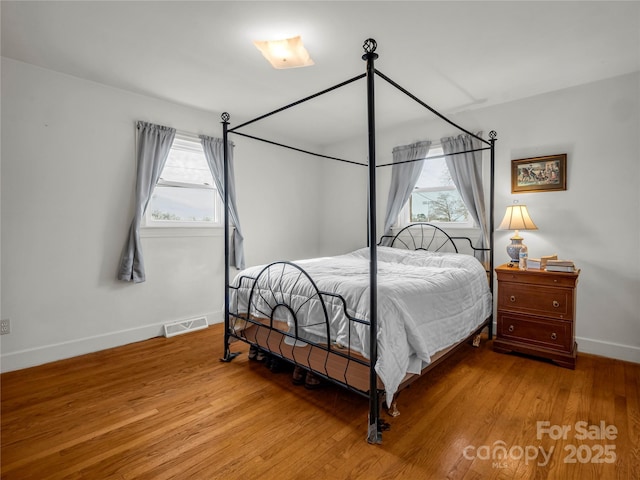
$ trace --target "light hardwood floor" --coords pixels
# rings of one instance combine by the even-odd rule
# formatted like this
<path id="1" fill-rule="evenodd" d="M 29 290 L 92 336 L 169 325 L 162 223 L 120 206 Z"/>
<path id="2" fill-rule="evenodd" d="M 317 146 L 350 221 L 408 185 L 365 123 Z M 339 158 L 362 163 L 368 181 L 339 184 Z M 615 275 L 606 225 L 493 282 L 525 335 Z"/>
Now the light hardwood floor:
<path id="1" fill-rule="evenodd" d="M 218 361 L 222 353 L 221 325 L 169 339 L 160 338 L 2 375 L 1 432 L 1 479 L 52 479 L 349 479 L 640 479 L 640 365 L 580 354 L 575 371 L 530 358 L 494 353 L 486 340 L 478 349 L 468 346 L 399 395 L 400 416 L 389 420 L 392 429 L 384 433 L 382 446 L 366 443 L 367 400 L 334 386 L 313 392 L 291 385 L 290 373 L 273 373 L 243 354 L 228 364 Z M 583 439 L 582 423 L 600 426 L 604 421 L 609 438 Z M 547 425 L 551 434 L 568 427 L 565 438 L 552 439 L 539 425 Z M 247 351 L 246 345 L 234 344 L 233 350 Z M 589 434 L 596 435 L 595 427 L 587 427 Z"/>

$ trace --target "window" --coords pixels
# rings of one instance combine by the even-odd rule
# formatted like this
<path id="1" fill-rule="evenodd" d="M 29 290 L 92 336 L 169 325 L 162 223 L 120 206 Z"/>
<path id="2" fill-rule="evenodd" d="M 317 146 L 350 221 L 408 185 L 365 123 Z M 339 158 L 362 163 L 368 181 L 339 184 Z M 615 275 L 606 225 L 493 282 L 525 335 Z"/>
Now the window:
<path id="1" fill-rule="evenodd" d="M 424 164 L 421 175 L 409 200 L 408 215 L 409 222 L 427 222 L 437 224 L 443 223 L 449 226 L 472 227 L 473 222 L 466 207 L 463 202 L 461 197 L 454 184 L 445 161 L 442 146 L 431 147 Z"/>
<path id="2" fill-rule="evenodd" d="M 199 139 L 195 137 L 180 136 L 176 135 L 164 168 L 150 200 L 145 217 L 146 226 L 155 227 L 218 227 L 223 225 L 223 208 L 220 196 L 216 188 Z"/>

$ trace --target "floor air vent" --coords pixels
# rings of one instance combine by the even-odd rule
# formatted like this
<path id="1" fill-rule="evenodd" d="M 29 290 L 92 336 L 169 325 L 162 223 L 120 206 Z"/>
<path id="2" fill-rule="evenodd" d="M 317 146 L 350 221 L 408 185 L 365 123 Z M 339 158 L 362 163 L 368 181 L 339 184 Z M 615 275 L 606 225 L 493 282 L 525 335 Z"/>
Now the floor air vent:
<path id="1" fill-rule="evenodd" d="M 169 323 L 164 325 L 164 329 L 165 337 L 169 338 L 170 337 L 186 333 L 193 331 L 204 329 L 208 327 L 206 316 L 197 318 Z"/>

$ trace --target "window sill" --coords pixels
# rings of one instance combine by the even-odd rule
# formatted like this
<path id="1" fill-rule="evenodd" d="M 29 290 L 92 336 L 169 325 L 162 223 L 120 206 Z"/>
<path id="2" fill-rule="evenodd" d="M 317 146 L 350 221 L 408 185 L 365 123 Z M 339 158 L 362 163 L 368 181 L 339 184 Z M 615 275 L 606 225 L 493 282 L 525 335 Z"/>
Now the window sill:
<path id="1" fill-rule="evenodd" d="M 141 239 L 142 238 L 182 237 L 220 237 L 224 236 L 224 227 L 147 227 L 141 227 L 140 232 Z"/>
<path id="2" fill-rule="evenodd" d="M 465 224 L 462 225 L 453 223 L 449 224 L 444 224 L 436 222 L 424 222 L 429 223 L 443 230 L 448 233 L 452 231 L 462 231 L 479 232 L 480 228 L 476 226 Z M 401 225 L 397 225 L 391 228 L 395 232 L 400 231 L 401 229 L 406 227 L 415 223 L 421 223 L 419 222 L 412 222 Z"/>

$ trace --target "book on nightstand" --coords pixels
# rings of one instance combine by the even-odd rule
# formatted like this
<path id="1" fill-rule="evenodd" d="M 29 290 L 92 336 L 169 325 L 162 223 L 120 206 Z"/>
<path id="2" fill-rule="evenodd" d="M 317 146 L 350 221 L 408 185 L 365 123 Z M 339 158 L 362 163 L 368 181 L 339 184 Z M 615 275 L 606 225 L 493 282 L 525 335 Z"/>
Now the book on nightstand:
<path id="1" fill-rule="evenodd" d="M 541 267 L 541 259 L 537 258 L 528 258 L 527 261 L 527 269 L 540 269 Z"/>
<path id="2" fill-rule="evenodd" d="M 540 258 L 529 258 L 527 261 L 527 269 L 545 269 L 546 265 L 549 260 L 556 260 L 558 255 L 550 255 L 548 256 L 544 256 Z"/>
<path id="3" fill-rule="evenodd" d="M 565 272 L 575 272 L 575 266 L 573 261 L 569 260 L 561 260 L 556 259 L 552 260 L 548 260 L 546 264 L 546 271 Z"/>

